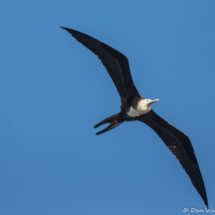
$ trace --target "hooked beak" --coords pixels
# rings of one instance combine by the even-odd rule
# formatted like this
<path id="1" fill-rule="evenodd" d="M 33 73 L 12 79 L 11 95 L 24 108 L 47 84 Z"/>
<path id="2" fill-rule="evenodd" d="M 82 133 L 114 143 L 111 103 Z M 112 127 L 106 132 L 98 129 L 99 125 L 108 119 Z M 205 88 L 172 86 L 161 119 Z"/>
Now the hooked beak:
<path id="1" fill-rule="evenodd" d="M 160 100 L 158 99 L 157 99 L 150 101 L 149 105 L 150 104 L 154 104 L 153 103 Z"/>

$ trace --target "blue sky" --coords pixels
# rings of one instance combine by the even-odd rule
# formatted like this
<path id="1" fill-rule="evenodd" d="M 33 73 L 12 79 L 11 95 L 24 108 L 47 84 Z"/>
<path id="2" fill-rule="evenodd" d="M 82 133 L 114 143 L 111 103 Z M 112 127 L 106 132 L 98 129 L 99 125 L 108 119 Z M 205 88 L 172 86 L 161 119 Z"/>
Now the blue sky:
<path id="1" fill-rule="evenodd" d="M 204 203 L 179 163 L 152 129 L 139 122 L 124 123 L 118 127 L 100 136 L 95 135 L 101 128 L 96 130 L 92 127 L 102 120 L 120 111 L 120 100 L 114 85 L 105 69 L 97 57 L 59 27 L 64 26 L 83 32 L 96 38 L 122 52 L 129 58 L 130 66 L 135 84 L 143 97 L 161 100 L 153 105 L 153 109 L 162 117 L 187 134 L 191 139 L 205 183 L 210 207 L 215 208 L 214 172 L 215 132 L 214 94 L 215 64 L 215 2 L 211 0 L 175 1 L 168 0 L 136 1 L 118 0 L 49 1 L 12 1 L 1 0 L 0 5 L 1 40 L 0 57 L 1 61 L 0 66 L 1 75 L 0 82 L 0 148 L 0 214 L 5 215 L 122 215 L 163 214 L 183 214 L 183 207 L 192 207 L 205 209 Z"/>

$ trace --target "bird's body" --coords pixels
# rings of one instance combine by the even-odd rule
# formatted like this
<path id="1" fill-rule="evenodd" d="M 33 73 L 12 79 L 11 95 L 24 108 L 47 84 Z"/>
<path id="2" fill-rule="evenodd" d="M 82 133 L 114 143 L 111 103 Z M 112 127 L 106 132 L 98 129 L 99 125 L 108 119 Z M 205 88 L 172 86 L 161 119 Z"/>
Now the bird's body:
<path id="1" fill-rule="evenodd" d="M 182 132 L 163 119 L 152 110 L 151 105 L 159 99 L 152 100 L 143 98 L 137 90 L 133 82 L 127 57 L 111 47 L 85 34 L 71 29 L 62 27 L 62 28 L 66 30 L 75 38 L 86 47 L 96 54 L 106 68 L 116 87 L 121 99 L 121 111 L 118 113 L 102 121 L 95 126 L 95 128 L 107 123 L 111 124 L 106 128 L 96 134 L 98 135 L 108 131 L 116 127 L 126 121 L 133 121 L 137 120 L 146 124 L 154 130 L 163 141 L 169 149 L 177 158 L 190 178 L 194 186 L 201 196 L 205 204 L 208 206 L 207 196 L 203 180 L 195 154 L 191 143 L 187 135 Z"/>
<path id="2" fill-rule="evenodd" d="M 154 100 L 146 99 L 143 99 L 139 100 L 135 105 L 130 107 L 129 111 L 127 113 L 128 116 L 131 117 L 137 117 L 148 113 L 151 109 L 151 104 L 157 101 L 158 101 L 158 99 Z"/>

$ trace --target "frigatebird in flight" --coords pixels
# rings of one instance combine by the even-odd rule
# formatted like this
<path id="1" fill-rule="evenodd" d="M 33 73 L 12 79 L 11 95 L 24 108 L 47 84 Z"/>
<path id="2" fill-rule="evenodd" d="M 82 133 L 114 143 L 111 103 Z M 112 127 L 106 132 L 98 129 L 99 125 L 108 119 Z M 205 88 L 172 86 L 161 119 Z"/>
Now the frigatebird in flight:
<path id="1" fill-rule="evenodd" d="M 60 27 L 66 30 L 81 43 L 95 54 L 101 61 L 106 68 L 116 87 L 121 99 L 121 112 L 114 115 L 102 121 L 94 126 L 96 128 L 108 122 L 109 126 L 96 134 L 98 135 L 108 131 L 118 126 L 126 121 L 133 121 L 137 120 L 143 122 L 153 129 L 179 161 L 190 178 L 192 183 L 201 196 L 206 206 L 208 206 L 207 196 L 203 180 L 197 160 L 191 143 L 187 135 L 176 128 L 159 116 L 152 110 L 151 105 L 158 100 L 145 99 L 140 95 L 133 82 L 127 57 L 118 51 L 107 45 L 83 33 L 64 27 Z"/>

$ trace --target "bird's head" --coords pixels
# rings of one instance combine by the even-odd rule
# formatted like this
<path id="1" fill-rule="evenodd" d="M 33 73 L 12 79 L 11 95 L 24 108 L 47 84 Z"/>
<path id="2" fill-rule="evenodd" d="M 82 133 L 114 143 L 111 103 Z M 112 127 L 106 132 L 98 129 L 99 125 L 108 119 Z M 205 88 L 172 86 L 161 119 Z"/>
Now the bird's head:
<path id="1" fill-rule="evenodd" d="M 149 99 L 144 99 L 140 101 L 137 107 L 137 111 L 138 111 L 145 114 L 146 113 L 148 113 L 151 109 L 151 104 L 152 104 L 157 101 L 159 100 L 157 99 L 153 100 Z"/>
<path id="2" fill-rule="evenodd" d="M 150 105 L 157 101 L 159 101 L 159 99 L 152 100 L 150 99 L 144 99 L 143 98 L 142 103 L 148 106 L 152 106 Z"/>

